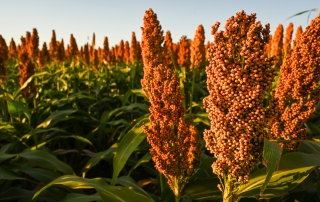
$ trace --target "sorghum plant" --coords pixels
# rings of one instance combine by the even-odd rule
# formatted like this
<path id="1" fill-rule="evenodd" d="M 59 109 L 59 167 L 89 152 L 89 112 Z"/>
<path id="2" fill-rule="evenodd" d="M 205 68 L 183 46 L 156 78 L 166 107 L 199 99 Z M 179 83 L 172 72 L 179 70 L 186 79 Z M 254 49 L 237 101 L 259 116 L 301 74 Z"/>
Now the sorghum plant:
<path id="1" fill-rule="evenodd" d="M 296 44 L 303 32 L 302 27 L 303 26 L 299 26 L 296 31 L 294 42 L 293 41 L 293 46 Z"/>
<path id="2" fill-rule="evenodd" d="M 89 66 L 90 62 L 89 47 L 88 43 L 84 45 L 83 55 L 83 59 L 84 59 L 86 65 Z"/>
<path id="3" fill-rule="evenodd" d="M 142 29 L 142 53 L 144 65 L 144 75 L 141 81 L 143 90 L 147 95 L 151 103 L 149 120 L 151 124 L 151 128 L 144 126 L 143 129 L 147 136 L 147 140 L 151 146 L 150 152 L 156 168 L 160 172 L 168 179 L 168 183 L 176 198 L 176 201 L 180 201 L 181 192 L 190 177 L 192 176 L 199 165 L 201 153 L 200 150 L 200 139 L 194 126 L 184 121 L 185 110 L 182 105 L 184 98 L 180 91 L 180 84 L 172 69 L 161 63 L 165 61 L 165 50 L 162 44 L 163 40 L 163 33 L 156 14 L 150 9 L 146 11 L 143 21 L 145 26 Z"/>
<path id="4" fill-rule="evenodd" d="M 17 57 L 17 49 L 14 39 L 13 41 L 13 37 L 10 42 L 9 49 L 9 53 L 8 53 L 9 55 L 8 56 L 10 60 L 11 60 Z"/>
<path id="5" fill-rule="evenodd" d="M 174 67 L 174 64 L 178 64 L 176 62 L 176 56 L 174 55 L 173 48 L 173 44 L 171 34 L 172 33 L 168 30 L 166 33 L 165 37 L 164 41 L 165 40 L 166 56 L 167 63 L 168 67 Z"/>
<path id="6" fill-rule="evenodd" d="M 38 33 L 36 28 L 34 28 L 31 36 L 29 41 L 27 41 L 27 46 L 29 57 L 30 59 L 34 60 L 38 57 L 39 45 L 39 38 Z"/>
<path id="7" fill-rule="evenodd" d="M 191 69 L 204 67 L 205 63 L 205 47 L 204 43 L 205 39 L 205 34 L 204 29 L 202 25 L 199 25 L 196 31 L 196 33 L 192 42 L 191 47 Z"/>
<path id="8" fill-rule="evenodd" d="M 70 36 L 70 42 L 68 51 L 68 55 L 71 60 L 73 57 L 77 56 L 78 52 L 78 47 L 76 41 L 76 40 L 73 35 L 72 33 Z"/>
<path id="9" fill-rule="evenodd" d="M 270 55 L 275 57 L 275 68 L 278 69 L 279 69 L 283 62 L 283 25 L 281 24 L 279 24 L 278 27 L 277 27 L 272 39 L 271 53 L 272 54 Z"/>
<path id="10" fill-rule="evenodd" d="M 130 49 L 129 42 L 127 41 L 125 41 L 124 48 L 124 62 L 127 63 L 130 61 Z"/>
<path id="11" fill-rule="evenodd" d="M 57 51 L 56 42 L 57 44 L 55 30 L 52 30 L 52 35 L 51 40 L 49 44 L 49 48 L 50 58 L 54 60 L 55 58 L 56 60 Z"/>
<path id="12" fill-rule="evenodd" d="M 93 33 L 92 37 L 92 41 L 89 51 L 90 56 L 92 63 L 94 61 L 94 57 L 95 43 L 95 33 Z"/>
<path id="13" fill-rule="evenodd" d="M 117 62 L 119 63 L 123 63 L 124 61 L 124 42 L 125 41 L 121 40 L 118 47 L 117 48 L 117 56 L 116 54 L 117 58 Z"/>
<path id="14" fill-rule="evenodd" d="M 292 53 L 286 59 L 285 63 L 280 70 L 281 75 L 278 81 L 278 86 L 274 89 L 269 112 L 269 118 L 270 138 L 276 139 L 293 140 L 304 140 L 307 134 L 307 130 L 304 126 L 304 124 L 307 120 L 316 110 L 315 106 L 318 102 L 320 98 L 320 90 L 318 84 L 320 80 L 320 16 L 319 16 L 312 20 L 310 24 L 295 43 Z M 293 150 L 296 148 L 297 144 L 287 144 L 285 149 Z"/>
<path id="15" fill-rule="evenodd" d="M 210 95 L 204 99 L 203 103 L 211 123 L 210 129 L 204 131 L 204 139 L 206 142 L 206 147 L 217 159 L 212 166 L 213 171 L 219 178 L 221 182 L 219 186 L 223 193 L 223 197 L 224 201 L 232 201 L 233 195 L 232 191 L 238 186 L 248 182 L 250 172 L 259 159 L 261 155 L 263 147 L 263 139 L 267 137 L 267 132 L 264 130 L 265 126 L 265 109 L 263 104 L 265 92 L 271 88 L 271 84 L 275 75 L 275 69 L 272 68 L 273 62 L 273 58 L 267 58 L 264 53 L 264 49 L 269 40 L 269 23 L 263 28 L 260 22 L 256 22 L 256 14 L 247 15 L 243 10 L 227 20 L 224 31 L 217 32 L 220 23 L 217 22 L 212 28 L 212 32 L 214 35 L 214 43 L 209 49 L 209 65 L 206 69 L 207 77 L 207 84 Z"/>
<path id="16" fill-rule="evenodd" d="M 41 69 L 46 63 L 50 61 L 50 57 L 49 52 L 47 48 L 46 42 L 44 42 L 42 47 L 41 51 L 38 52 L 38 67 Z"/>
<path id="17" fill-rule="evenodd" d="M 268 57 L 272 56 L 271 55 L 272 41 L 272 35 L 270 35 L 270 38 L 268 44 L 265 45 L 265 55 Z"/>
<path id="18" fill-rule="evenodd" d="M 138 58 L 138 49 L 137 45 L 138 46 L 135 34 L 135 32 L 132 32 L 131 42 L 130 47 L 130 60 L 132 64 L 136 62 L 137 62 Z"/>
<path id="19" fill-rule="evenodd" d="M 288 27 L 286 29 L 284 41 L 283 47 L 283 51 L 284 57 L 289 54 L 290 54 L 291 50 L 292 50 L 291 47 L 292 38 L 293 28 L 293 23 L 289 23 Z"/>
<path id="20" fill-rule="evenodd" d="M 97 49 L 94 49 L 93 52 L 93 62 L 92 60 L 93 64 L 93 69 L 96 70 L 98 69 L 99 60 L 98 56 L 98 52 Z"/>
<path id="21" fill-rule="evenodd" d="M 6 74 L 6 69 L 5 64 L 8 59 L 8 53 L 9 53 L 7 45 L 3 37 L 0 34 L 0 81 L 1 81 L 5 79 L 7 75 Z"/>
<path id="22" fill-rule="evenodd" d="M 187 72 L 191 71 L 190 70 L 191 61 L 190 60 L 191 55 L 190 54 L 190 44 L 186 36 L 182 36 L 180 40 L 180 44 L 178 56 L 178 62 L 179 66 L 184 67 L 185 67 L 186 71 Z"/>
<path id="23" fill-rule="evenodd" d="M 104 37 L 103 48 L 103 57 L 105 62 L 108 63 L 110 62 L 110 58 L 109 53 L 110 55 L 109 51 L 110 52 L 109 46 L 108 37 Z"/>
<path id="24" fill-rule="evenodd" d="M 35 66 L 30 57 L 28 53 L 28 50 L 26 46 L 24 45 L 25 46 L 21 46 L 21 49 L 19 53 L 19 58 L 20 62 L 19 63 L 20 81 L 20 86 L 21 86 L 34 74 L 35 70 Z M 27 87 L 22 90 L 21 93 L 23 97 L 27 100 L 28 100 L 34 90 L 34 84 L 32 80 L 27 86 Z M 23 42 L 24 38 L 22 36 L 21 41 L 22 39 L 22 44 L 24 44 Z"/>
<path id="25" fill-rule="evenodd" d="M 62 38 L 61 42 L 58 42 L 57 40 L 56 45 L 56 57 L 57 61 L 63 62 L 66 57 L 66 52 L 64 46 L 64 42 Z M 73 50 L 77 50 L 77 48 L 76 43 L 75 46 Z M 72 51 L 70 51 L 70 47 L 69 49 L 70 53 L 72 53 Z M 75 41 L 73 42 L 75 43 Z"/>

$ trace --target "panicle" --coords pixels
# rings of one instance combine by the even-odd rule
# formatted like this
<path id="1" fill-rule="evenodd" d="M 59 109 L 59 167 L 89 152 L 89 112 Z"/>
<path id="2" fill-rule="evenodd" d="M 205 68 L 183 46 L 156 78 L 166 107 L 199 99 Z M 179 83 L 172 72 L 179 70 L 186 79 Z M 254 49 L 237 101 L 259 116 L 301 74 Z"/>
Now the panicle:
<path id="1" fill-rule="evenodd" d="M 104 37 L 103 48 L 103 57 L 105 61 L 109 64 L 110 62 L 110 54 L 109 56 L 110 52 L 109 47 L 108 37 Z"/>
<path id="2" fill-rule="evenodd" d="M 99 62 L 98 53 L 97 49 L 94 49 L 93 54 L 94 55 L 93 60 L 93 69 L 96 70 L 98 69 Z"/>
<path id="3" fill-rule="evenodd" d="M 39 38 L 38 33 L 36 28 L 33 28 L 32 35 L 31 35 L 29 40 L 28 37 L 29 39 L 29 34 L 31 33 L 27 32 L 28 33 L 26 38 L 27 40 L 28 48 L 28 52 L 30 59 L 34 60 L 38 57 L 39 45 Z"/>
<path id="4" fill-rule="evenodd" d="M 68 53 L 69 53 L 69 57 L 72 58 L 76 56 L 77 56 L 78 52 L 78 47 L 76 41 L 76 40 L 73 35 L 72 33 L 70 36 L 70 41 Z"/>
<path id="5" fill-rule="evenodd" d="M 20 59 L 19 65 L 20 80 L 19 82 L 21 87 L 34 73 L 35 71 L 35 66 L 31 59 L 29 54 L 28 51 L 28 47 L 23 37 L 21 37 L 21 48 L 19 52 L 19 61 Z M 34 84 L 33 79 L 27 86 L 27 87 L 22 90 L 21 93 L 23 97 L 27 100 L 28 100 L 34 90 Z"/>
<path id="6" fill-rule="evenodd" d="M 6 62 L 9 58 L 8 55 L 9 57 L 9 52 L 8 47 L 4 38 L 0 35 L 0 81 L 5 80 L 7 76 L 5 64 Z"/>
<path id="7" fill-rule="evenodd" d="M 179 52 L 178 55 L 178 62 L 179 66 L 184 67 L 185 67 L 187 73 L 188 72 L 190 71 L 191 60 L 190 62 L 190 44 L 186 36 L 182 36 L 180 40 Z"/>
<path id="8" fill-rule="evenodd" d="M 143 127 L 144 132 L 147 134 L 147 140 L 151 146 L 150 153 L 152 154 L 156 169 L 167 178 L 170 186 L 173 191 L 177 189 L 181 192 L 183 186 L 199 165 L 201 155 L 200 148 L 200 139 L 194 126 L 184 121 L 185 110 L 182 105 L 184 98 L 181 94 L 180 89 L 180 83 L 176 77 L 172 69 L 160 64 L 154 69 L 152 77 L 149 81 L 150 89 L 150 94 L 149 99 L 151 104 L 150 109 L 150 116 L 149 116 L 151 127 Z M 177 188 L 176 181 L 179 183 Z"/>
<path id="9" fill-rule="evenodd" d="M 138 49 L 137 45 L 138 46 L 135 34 L 135 32 L 132 32 L 131 42 L 130 51 L 130 59 L 131 63 L 134 63 L 138 61 Z"/>
<path id="10" fill-rule="evenodd" d="M 47 47 L 46 42 L 44 42 L 42 47 L 41 51 L 38 52 L 38 66 L 41 70 L 42 69 L 44 65 L 50 61 L 50 55 Z"/>
<path id="11" fill-rule="evenodd" d="M 124 57 L 123 55 L 124 59 L 124 62 L 127 63 L 130 61 L 130 49 L 129 42 L 127 41 L 125 41 L 124 48 Z"/>
<path id="12" fill-rule="evenodd" d="M 142 88 L 146 96 L 149 97 L 150 91 L 150 87 L 149 83 L 152 79 L 153 71 L 159 64 L 167 65 L 165 63 L 165 50 L 162 45 L 164 41 L 163 31 L 159 22 L 156 15 L 151 8 L 146 11 L 143 20 L 143 24 L 145 26 L 141 28 L 142 32 L 142 40 L 141 45 L 143 62 L 144 66 L 143 70 L 144 72 L 144 77 L 141 81 Z"/>
<path id="13" fill-rule="evenodd" d="M 66 57 L 66 52 L 64 46 L 64 41 L 62 38 L 61 42 L 58 42 L 57 40 L 56 45 L 56 60 L 60 62 L 63 62 Z M 69 50 L 71 53 L 73 52 Z"/>
<path id="14" fill-rule="evenodd" d="M 294 42 L 294 46 L 298 41 L 303 32 L 301 24 L 297 29 L 296 32 Z"/>
<path id="15" fill-rule="evenodd" d="M 173 48 L 173 44 L 171 34 L 172 33 L 168 30 L 166 33 L 165 37 L 164 41 L 165 39 L 165 46 L 166 52 L 165 59 L 167 63 L 167 66 L 171 68 L 172 68 L 176 65 L 173 64 L 177 64 L 175 54 L 174 56 Z"/>
<path id="16" fill-rule="evenodd" d="M 269 121 L 268 126 L 270 129 L 270 138 L 276 139 L 295 140 L 302 140 L 306 138 L 307 130 L 303 125 L 316 110 L 315 106 L 318 102 L 320 98 L 320 90 L 318 87 L 318 82 L 320 78 L 320 16 L 319 16 L 312 20 L 310 24 L 295 43 L 291 54 L 287 58 L 280 70 L 280 76 L 277 87 L 274 89 L 269 112 Z M 298 144 L 294 144 L 281 145 L 290 150 L 294 150 Z"/>
<path id="17" fill-rule="evenodd" d="M 163 32 L 160 23 L 157 18 L 157 16 L 153 11 L 151 8 L 150 9 L 146 11 L 143 20 L 142 34 L 142 39 L 141 46 L 142 52 L 143 62 L 146 67 L 156 67 L 160 64 L 164 64 L 165 58 L 165 51 L 162 45 L 164 41 Z"/>
<path id="18" fill-rule="evenodd" d="M 56 43 L 57 45 L 55 30 L 52 30 L 52 36 L 49 46 L 49 51 L 51 59 L 56 59 L 57 55 L 57 47 Z"/>
<path id="19" fill-rule="evenodd" d="M 179 80 L 175 76 L 173 69 L 166 66 L 165 55 L 165 49 L 162 45 L 163 39 L 163 32 L 155 13 L 150 9 L 146 11 L 143 21 L 145 26 L 142 30 L 142 54 L 144 65 L 144 75 L 141 81 L 143 90 L 149 99 L 151 105 L 149 109 L 150 113 L 149 119 L 152 127 L 143 126 L 143 130 L 147 135 L 147 139 L 151 147 L 150 151 L 157 170 L 165 176 L 168 180 L 168 184 L 176 196 L 180 194 L 184 186 L 199 165 L 201 155 L 200 148 L 200 139 L 195 128 L 192 124 L 192 120 L 187 124 L 184 119 L 185 110 L 182 104 L 185 97 L 181 93 Z"/>
<path id="20" fill-rule="evenodd" d="M 124 61 L 124 42 L 122 39 L 119 44 L 119 46 L 117 46 L 117 56 L 116 54 L 117 58 L 117 62 L 119 63 L 123 63 Z"/>
<path id="21" fill-rule="evenodd" d="M 209 65 L 206 69 L 207 77 L 207 85 L 209 92 L 209 96 L 204 99 L 204 107 L 208 113 L 211 124 L 210 130 L 205 130 L 204 135 L 204 139 L 206 142 L 206 148 L 218 159 L 212 164 L 213 172 L 223 178 L 230 175 L 237 181 L 241 183 L 247 183 L 249 179 L 249 175 L 254 166 L 261 156 L 263 144 L 263 139 L 268 136 L 264 129 L 265 125 L 265 111 L 263 103 L 265 92 L 271 88 L 271 84 L 276 73 L 273 67 L 273 58 L 267 58 L 264 54 L 264 49 L 269 39 L 270 26 L 267 24 L 264 29 L 260 22 L 256 22 L 256 14 L 247 15 L 243 10 L 227 20 L 224 31 L 217 32 L 219 24 L 218 22 L 213 26 L 214 42 L 208 50 L 209 61 Z"/>
<path id="22" fill-rule="evenodd" d="M 17 49 L 14 39 L 13 41 L 13 37 L 10 42 L 9 49 L 8 57 L 9 59 L 13 59 L 17 57 Z"/>
<path id="23" fill-rule="evenodd" d="M 142 49 L 141 44 L 138 40 L 137 43 L 137 54 L 138 58 L 137 56 L 139 62 L 142 62 L 143 61 L 142 56 Z"/>
<path id="24" fill-rule="evenodd" d="M 293 31 L 293 23 L 289 23 L 288 27 L 286 29 L 284 41 L 283 48 L 283 50 L 284 58 L 285 56 L 290 54 L 292 49 L 291 48 L 292 37 Z"/>
<path id="25" fill-rule="evenodd" d="M 94 57 L 95 43 L 95 33 L 93 33 L 92 37 L 92 41 L 89 52 L 90 54 L 91 60 L 94 61 Z"/>
<path id="26" fill-rule="evenodd" d="M 283 62 L 283 25 L 281 24 L 279 24 L 273 36 L 272 43 L 271 52 L 271 56 L 274 56 L 275 58 L 275 68 L 278 69 L 279 69 Z"/>
<path id="27" fill-rule="evenodd" d="M 84 60 L 86 65 L 89 66 L 90 64 L 90 58 L 89 51 L 89 47 L 88 43 L 84 45 L 83 56 Z"/>
<path id="28" fill-rule="evenodd" d="M 199 25 L 196 31 L 196 33 L 192 42 L 191 49 L 191 67 L 194 68 L 200 68 L 204 67 L 205 63 L 206 55 L 205 46 L 204 41 L 205 43 L 205 34 L 204 29 L 202 25 Z"/>

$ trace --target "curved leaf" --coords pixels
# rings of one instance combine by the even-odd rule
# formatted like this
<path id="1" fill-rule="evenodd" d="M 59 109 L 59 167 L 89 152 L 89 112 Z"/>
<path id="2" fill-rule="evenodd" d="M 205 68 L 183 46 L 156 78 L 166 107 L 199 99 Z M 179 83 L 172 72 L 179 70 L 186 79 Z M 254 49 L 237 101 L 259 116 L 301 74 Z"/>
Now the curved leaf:
<path id="1" fill-rule="evenodd" d="M 65 120 L 69 117 L 67 116 L 73 113 L 77 111 L 76 110 L 70 109 L 66 110 L 64 110 L 56 111 L 51 114 L 50 115 L 44 122 L 37 126 L 37 128 L 41 128 L 41 127 L 45 128 L 47 127 L 51 127 L 56 124 L 56 123 L 60 121 Z"/>
<path id="2" fill-rule="evenodd" d="M 7 180 L 24 180 L 26 179 L 22 177 L 17 174 L 13 171 L 0 167 L 0 180 L 4 179 Z"/>
<path id="3" fill-rule="evenodd" d="M 145 139 L 146 135 L 142 130 L 141 126 L 144 125 L 149 122 L 149 118 L 144 118 L 135 125 L 123 138 L 121 142 L 120 142 L 113 160 L 113 174 L 112 178 L 111 185 L 115 185 L 115 183 L 120 172 L 126 163 L 129 157 L 132 153 L 144 139 Z"/>
<path id="4" fill-rule="evenodd" d="M 218 189 L 217 185 L 221 183 L 220 182 L 218 178 L 209 178 L 205 179 L 199 179 L 194 181 L 187 184 L 183 190 L 181 195 L 184 197 L 194 200 L 213 200 L 222 199 L 222 192 Z"/>
<path id="5" fill-rule="evenodd" d="M 261 198 L 269 198 L 278 197 L 283 195 L 294 188 L 298 185 L 314 170 L 316 166 L 320 166 L 320 155 L 312 154 L 307 154 L 299 152 L 293 152 L 285 154 L 281 158 L 281 159 L 278 171 L 274 172 Z M 251 197 L 258 198 L 259 196 L 260 188 L 265 181 L 266 175 L 266 167 L 257 171 L 250 176 L 250 180 L 247 184 L 240 186 L 235 195 L 236 199 L 239 199 L 243 197 Z"/>
<path id="6" fill-rule="evenodd" d="M 57 159 L 56 157 L 49 153 L 41 150 L 37 150 L 33 151 L 29 151 L 17 154 L 16 155 L 20 157 L 24 158 L 41 167 L 46 168 L 52 170 L 56 170 L 60 171 L 65 174 L 74 174 L 74 173 L 71 167 L 68 165 Z"/>
<path id="7" fill-rule="evenodd" d="M 58 178 L 48 184 L 38 191 L 33 197 L 34 200 L 40 193 L 48 188 L 53 185 L 58 185 L 56 184 L 67 186 L 74 189 L 89 189 L 93 188 L 96 189 L 96 190 L 103 201 L 125 202 L 130 201 L 139 201 L 152 202 L 152 199 L 149 198 L 131 189 L 130 189 L 123 187 L 117 187 L 108 185 L 105 180 L 101 179 L 102 178 L 88 179 L 75 176 L 66 175 Z"/>
<path id="8" fill-rule="evenodd" d="M 92 194 L 90 195 L 74 193 L 71 193 L 69 194 L 59 202 L 86 202 L 90 201 L 103 202 L 103 201 L 100 196 L 96 193 L 97 194 Z"/>
<path id="9" fill-rule="evenodd" d="M 93 167 L 99 163 L 102 159 L 105 160 L 112 158 L 117 148 L 118 144 L 116 142 L 115 144 L 111 146 L 108 150 L 101 152 L 96 153 L 93 157 L 89 160 L 81 171 L 82 172 L 82 176 L 85 177 L 86 173 Z"/>
<path id="10" fill-rule="evenodd" d="M 265 181 L 261 187 L 260 190 L 260 195 L 262 195 L 275 170 L 277 169 L 279 164 L 282 151 L 282 149 L 279 145 L 279 144 L 268 141 L 270 140 L 264 139 L 263 158 L 263 163 L 267 168 L 267 175 Z"/>

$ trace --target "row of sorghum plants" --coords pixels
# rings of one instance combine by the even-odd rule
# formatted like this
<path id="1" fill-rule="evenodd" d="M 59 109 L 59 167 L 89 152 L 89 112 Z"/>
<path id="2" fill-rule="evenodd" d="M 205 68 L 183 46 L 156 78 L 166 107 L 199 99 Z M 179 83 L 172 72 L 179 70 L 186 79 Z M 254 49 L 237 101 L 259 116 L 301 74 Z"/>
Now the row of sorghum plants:
<path id="1" fill-rule="evenodd" d="M 121 40 L 119 44 L 113 47 L 109 47 L 108 37 L 104 37 L 103 48 L 96 47 L 95 40 L 95 34 L 93 33 L 91 44 L 86 44 L 80 47 L 77 44 L 75 37 L 71 33 L 69 44 L 65 45 L 64 40 L 58 41 L 54 29 L 52 32 L 52 37 L 49 43 L 44 42 L 41 48 L 39 48 L 39 37 L 36 39 L 31 37 L 35 34 L 37 34 L 37 30 L 33 28 L 33 33 L 26 32 L 26 36 L 21 38 L 21 44 L 17 45 L 13 39 L 11 39 L 9 47 L 7 46 L 5 41 L 2 37 L 2 49 L 7 51 L 0 54 L 9 59 L 18 59 L 18 54 L 22 46 L 26 47 L 29 55 L 31 54 L 32 61 L 36 63 L 39 68 L 51 62 L 61 62 L 77 58 L 83 61 L 87 65 L 91 65 L 94 67 L 101 63 L 111 66 L 118 64 L 126 64 L 138 62 L 142 62 L 141 45 L 139 41 L 137 41 L 135 33 L 132 32 L 131 44 L 127 41 Z M 204 44 L 204 30 L 202 25 L 199 25 L 194 41 L 192 41 L 185 36 L 182 36 L 179 42 L 175 43 L 172 42 L 170 31 L 167 31 L 165 41 L 167 51 L 166 56 L 170 66 L 184 66 L 188 71 L 191 66 L 204 67 L 204 63 L 206 52 Z M 35 50 L 32 54 L 28 52 Z"/>

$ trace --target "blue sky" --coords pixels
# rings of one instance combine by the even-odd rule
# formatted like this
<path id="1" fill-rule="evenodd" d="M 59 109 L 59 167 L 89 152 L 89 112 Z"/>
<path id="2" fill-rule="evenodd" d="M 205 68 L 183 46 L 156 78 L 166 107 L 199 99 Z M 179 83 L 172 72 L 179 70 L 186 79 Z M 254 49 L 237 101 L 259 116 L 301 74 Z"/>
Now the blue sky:
<path id="1" fill-rule="evenodd" d="M 270 22 L 272 34 L 279 23 L 283 24 L 285 29 L 289 22 L 293 22 L 295 29 L 299 24 L 306 28 L 308 14 L 306 14 L 286 20 L 290 16 L 302 11 L 320 7 L 320 0 L 270 0 L 266 1 L 256 0 L 242 0 L 240 1 L 232 0 L 157 0 L 59 0 L 9 0 L 1 2 L 0 23 L 0 34 L 4 37 L 8 45 L 11 38 L 20 44 L 20 37 L 25 35 L 26 31 L 32 31 L 33 28 L 37 28 L 40 38 L 40 48 L 44 41 L 49 42 L 53 28 L 56 32 L 57 40 L 64 39 L 66 46 L 69 42 L 71 32 L 76 38 L 79 47 L 88 42 L 91 43 L 92 33 L 95 32 L 96 38 L 96 45 L 102 47 L 104 35 L 108 37 L 110 47 L 119 43 L 121 39 L 131 41 L 131 34 L 133 30 L 136 34 L 137 40 L 141 41 L 141 31 L 140 29 L 143 25 L 143 20 L 144 12 L 150 8 L 156 13 L 164 31 L 170 30 L 174 42 L 178 42 L 182 35 L 186 35 L 189 38 L 193 39 L 196 29 L 199 24 L 203 24 L 206 35 L 206 41 L 212 41 L 212 37 L 210 34 L 211 26 L 217 21 L 221 22 L 220 28 L 223 28 L 226 20 L 237 12 L 243 10 L 248 14 L 253 13 L 257 13 L 257 20 L 262 22 L 263 25 Z M 317 15 L 317 11 L 310 14 L 310 20 Z"/>

